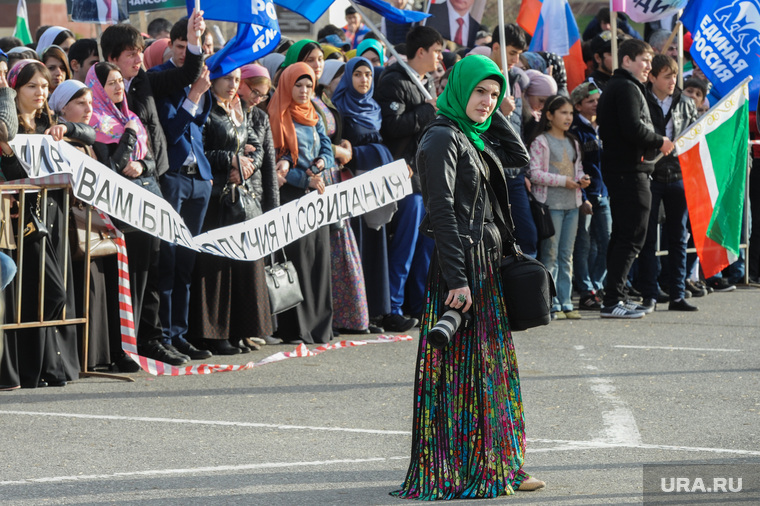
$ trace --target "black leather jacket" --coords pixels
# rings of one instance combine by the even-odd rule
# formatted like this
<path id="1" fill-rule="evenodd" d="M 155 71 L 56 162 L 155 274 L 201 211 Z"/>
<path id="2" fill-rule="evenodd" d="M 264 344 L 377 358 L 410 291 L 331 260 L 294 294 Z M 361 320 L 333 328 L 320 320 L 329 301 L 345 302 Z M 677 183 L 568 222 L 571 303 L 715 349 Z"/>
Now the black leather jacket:
<path id="1" fill-rule="evenodd" d="M 447 285 L 451 289 L 469 286 L 466 267 L 468 251 L 482 240 L 484 222 L 493 220 L 489 209 L 486 205 L 486 191 L 484 176 L 488 176 L 506 220 L 510 222 L 506 182 L 499 158 L 487 142 L 484 151 L 480 152 L 455 124 L 445 117 L 439 116 L 424 130 L 416 157 L 421 182 L 423 199 L 427 213 L 420 227 L 421 231 L 435 240 L 440 268 Z M 528 157 L 524 151 L 515 158 Z"/>
<path id="2" fill-rule="evenodd" d="M 256 149 L 261 153 L 262 160 L 249 181 L 256 195 L 261 195 L 261 203 L 264 213 L 279 206 L 279 187 L 277 179 L 275 155 L 276 151 L 274 147 L 270 123 L 267 113 L 256 107 L 252 107 L 247 113 L 251 141 L 248 142 L 254 146 L 261 145 Z"/>

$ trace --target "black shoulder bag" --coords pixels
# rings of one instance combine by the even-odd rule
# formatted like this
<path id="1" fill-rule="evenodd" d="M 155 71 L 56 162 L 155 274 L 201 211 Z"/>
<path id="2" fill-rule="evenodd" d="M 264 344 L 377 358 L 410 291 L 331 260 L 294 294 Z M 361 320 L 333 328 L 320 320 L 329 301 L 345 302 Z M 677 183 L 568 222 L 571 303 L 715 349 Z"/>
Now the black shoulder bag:
<path id="1" fill-rule="evenodd" d="M 512 220 L 507 221 L 488 178 L 481 172 L 485 181 L 487 196 L 491 203 L 497 231 L 506 236 L 501 241 L 504 253 L 499 266 L 509 326 L 511 331 L 518 331 L 549 324 L 551 320 L 552 297 L 556 296 L 556 289 L 551 275 L 543 264 L 534 258 L 524 255 L 514 238 Z M 489 227 L 489 235 L 494 235 L 494 227 Z"/>

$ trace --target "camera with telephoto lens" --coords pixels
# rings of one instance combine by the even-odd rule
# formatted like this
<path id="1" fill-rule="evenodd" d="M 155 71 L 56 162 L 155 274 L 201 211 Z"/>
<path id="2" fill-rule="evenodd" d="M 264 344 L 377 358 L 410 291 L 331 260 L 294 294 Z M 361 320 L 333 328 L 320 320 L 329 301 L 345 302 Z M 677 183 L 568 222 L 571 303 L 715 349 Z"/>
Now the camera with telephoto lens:
<path id="1" fill-rule="evenodd" d="M 435 348 L 440 350 L 447 346 L 452 339 L 455 333 L 462 328 L 466 328 L 471 320 L 471 316 L 469 312 L 463 314 L 460 310 L 451 308 L 446 311 L 440 318 L 436 324 L 428 331 L 427 338 L 427 342 Z"/>

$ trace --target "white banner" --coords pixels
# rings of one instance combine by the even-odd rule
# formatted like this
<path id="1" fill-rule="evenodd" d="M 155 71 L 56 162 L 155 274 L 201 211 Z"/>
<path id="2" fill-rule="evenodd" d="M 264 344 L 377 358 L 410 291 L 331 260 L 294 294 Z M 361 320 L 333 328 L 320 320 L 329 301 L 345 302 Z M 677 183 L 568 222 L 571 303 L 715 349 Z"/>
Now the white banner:
<path id="1" fill-rule="evenodd" d="M 63 141 L 54 141 L 51 136 L 31 135 L 19 135 L 10 143 L 31 179 L 58 174 L 69 174 L 74 196 L 109 215 L 161 239 L 199 251 L 235 259 L 254 261 L 324 226 L 378 209 L 412 193 L 407 164 L 401 159 L 339 184 L 328 186 L 321 196 L 314 190 L 303 197 L 246 222 L 216 229 L 193 237 L 180 216 L 165 200 L 144 189 Z"/>
<path id="2" fill-rule="evenodd" d="M 675 15 L 680 10 L 684 8 L 689 0 L 612 0 L 611 5 L 613 11 L 626 13 L 633 21 L 641 23 L 654 21 Z"/>

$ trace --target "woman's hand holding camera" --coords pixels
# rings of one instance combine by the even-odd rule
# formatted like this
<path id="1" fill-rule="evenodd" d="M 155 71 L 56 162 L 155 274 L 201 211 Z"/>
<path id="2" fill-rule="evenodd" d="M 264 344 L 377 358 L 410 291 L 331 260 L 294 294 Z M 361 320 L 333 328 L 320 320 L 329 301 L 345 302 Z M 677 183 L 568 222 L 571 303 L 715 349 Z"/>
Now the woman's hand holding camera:
<path id="1" fill-rule="evenodd" d="M 450 290 L 444 303 L 448 307 L 460 310 L 463 313 L 467 312 L 470 308 L 472 304 L 472 298 L 469 286 L 466 286 L 461 288 Z"/>

